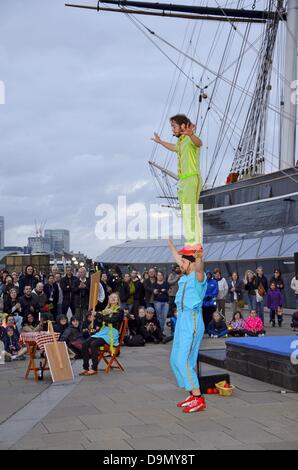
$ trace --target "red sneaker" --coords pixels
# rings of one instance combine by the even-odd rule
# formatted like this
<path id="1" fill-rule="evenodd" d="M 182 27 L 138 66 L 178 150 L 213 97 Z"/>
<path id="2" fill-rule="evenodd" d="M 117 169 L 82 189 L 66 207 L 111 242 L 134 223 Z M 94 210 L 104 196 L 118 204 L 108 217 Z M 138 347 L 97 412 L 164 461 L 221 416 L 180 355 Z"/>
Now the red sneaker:
<path id="1" fill-rule="evenodd" d="M 193 397 L 193 399 L 190 403 L 188 407 L 187 405 L 184 409 L 183 407 L 183 412 L 188 413 L 203 411 L 205 408 L 206 410 L 206 405 L 205 400 L 203 396 L 199 397 Z"/>
<path id="2" fill-rule="evenodd" d="M 184 401 L 177 403 L 177 407 L 185 407 L 190 404 L 193 400 L 194 399 L 193 395 L 189 395 Z"/>

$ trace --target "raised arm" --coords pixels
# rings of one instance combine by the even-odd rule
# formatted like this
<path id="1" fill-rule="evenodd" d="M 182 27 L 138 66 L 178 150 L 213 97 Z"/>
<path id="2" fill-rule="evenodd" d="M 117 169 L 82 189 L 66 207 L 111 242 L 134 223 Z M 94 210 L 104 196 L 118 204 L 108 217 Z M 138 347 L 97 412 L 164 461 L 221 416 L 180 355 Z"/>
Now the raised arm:
<path id="1" fill-rule="evenodd" d="M 174 258 L 179 266 L 181 267 L 181 254 L 180 256 L 172 240 L 168 240 L 168 246 Z"/>
<path id="2" fill-rule="evenodd" d="M 171 151 L 174 152 L 176 151 L 176 145 L 174 144 L 169 143 L 165 141 L 163 141 L 157 133 L 154 133 L 154 137 L 151 138 L 154 142 L 161 145 L 166 148 L 166 149 Z"/>
<path id="3" fill-rule="evenodd" d="M 194 254 L 196 260 L 195 263 L 195 268 L 197 279 L 199 282 L 203 282 L 205 277 L 204 269 L 203 254 L 203 253 L 199 251 Z"/>

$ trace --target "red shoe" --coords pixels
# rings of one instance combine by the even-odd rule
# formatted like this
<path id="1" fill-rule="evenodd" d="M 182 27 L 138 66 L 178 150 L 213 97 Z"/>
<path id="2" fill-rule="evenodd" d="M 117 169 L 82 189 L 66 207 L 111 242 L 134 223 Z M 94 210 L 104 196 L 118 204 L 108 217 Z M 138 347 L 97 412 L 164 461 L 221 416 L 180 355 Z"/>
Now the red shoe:
<path id="1" fill-rule="evenodd" d="M 193 395 L 189 395 L 184 401 L 177 403 L 177 407 L 185 407 L 190 404 L 193 400 L 194 399 Z"/>
<path id="2" fill-rule="evenodd" d="M 203 411 L 205 408 L 206 410 L 206 405 L 205 400 L 203 396 L 199 397 L 193 397 L 193 399 L 187 407 L 183 408 L 183 412 L 188 413 Z"/>

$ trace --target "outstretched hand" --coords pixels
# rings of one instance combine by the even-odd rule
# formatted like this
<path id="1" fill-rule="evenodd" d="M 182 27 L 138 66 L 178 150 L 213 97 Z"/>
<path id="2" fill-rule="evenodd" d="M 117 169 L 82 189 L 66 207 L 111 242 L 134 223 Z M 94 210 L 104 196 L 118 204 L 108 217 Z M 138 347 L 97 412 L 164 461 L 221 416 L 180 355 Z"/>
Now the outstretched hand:
<path id="1" fill-rule="evenodd" d="M 190 136 L 194 134 L 196 127 L 194 124 L 190 123 L 186 124 L 182 124 L 181 127 L 181 134 L 183 135 Z"/>
<path id="2" fill-rule="evenodd" d="M 154 137 L 151 138 L 151 140 L 158 144 L 162 143 L 161 142 L 161 140 L 160 136 L 156 133 L 154 133 Z"/>

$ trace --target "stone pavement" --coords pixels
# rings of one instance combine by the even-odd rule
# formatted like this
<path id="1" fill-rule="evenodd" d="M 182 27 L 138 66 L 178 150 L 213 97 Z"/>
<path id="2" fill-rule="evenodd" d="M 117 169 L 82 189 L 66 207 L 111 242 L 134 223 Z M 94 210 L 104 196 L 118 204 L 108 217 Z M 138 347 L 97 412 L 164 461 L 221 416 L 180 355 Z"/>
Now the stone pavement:
<path id="1" fill-rule="evenodd" d="M 172 450 L 217 449 L 298 449 L 298 394 L 292 393 L 281 395 L 277 387 L 235 374 L 231 374 L 232 383 L 239 387 L 231 398 L 206 396 L 208 409 L 203 412 L 185 416 L 174 404 L 184 398 L 185 393 L 177 388 L 169 366 L 170 342 L 166 345 L 148 345 L 143 348 L 122 348 L 121 361 L 125 367 L 125 372 L 113 371 L 107 375 L 101 372 L 96 376 L 79 378 L 78 373 L 81 367 L 81 360 L 74 364 L 76 379 L 73 383 L 59 385 L 51 384 L 48 374 L 43 382 L 35 383 L 32 378 L 26 381 L 23 377 L 26 363 L 9 363 L 0 367 L 0 419 L 0 449 L 101 449 L 105 450 L 124 449 Z M 223 340 L 211 340 L 205 337 L 202 348 L 222 347 Z M 285 327 L 281 329 L 270 330 L 269 334 L 289 334 L 289 329 Z M 215 370 L 212 366 L 202 364 L 202 371 Z"/>

